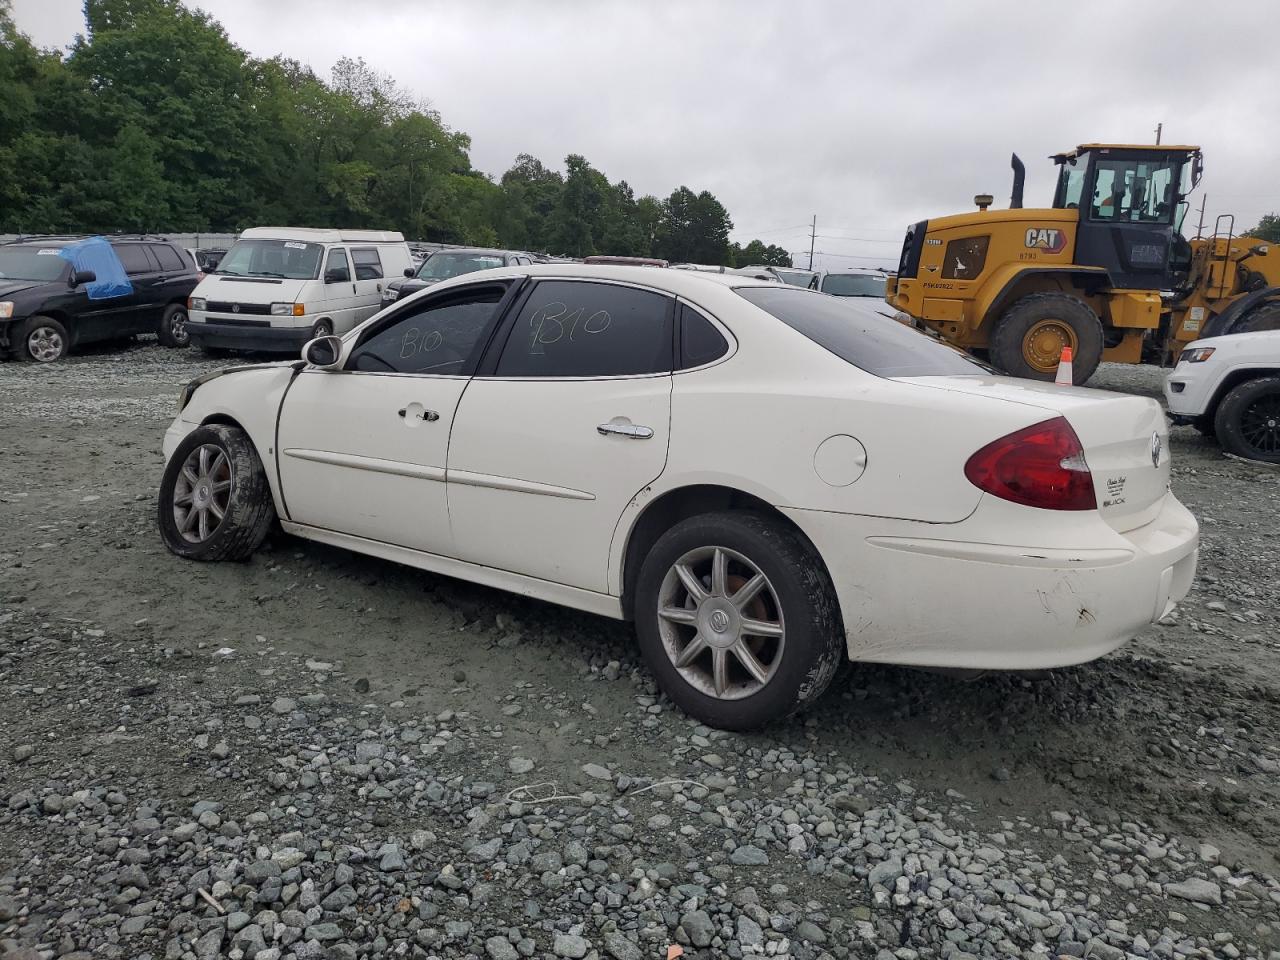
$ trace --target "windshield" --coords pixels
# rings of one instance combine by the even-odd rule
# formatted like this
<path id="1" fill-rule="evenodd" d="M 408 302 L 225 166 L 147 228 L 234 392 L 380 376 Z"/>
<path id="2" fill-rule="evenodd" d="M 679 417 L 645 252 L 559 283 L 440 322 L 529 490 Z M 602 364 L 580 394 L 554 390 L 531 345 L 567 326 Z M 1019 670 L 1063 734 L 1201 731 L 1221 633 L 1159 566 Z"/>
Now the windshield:
<path id="1" fill-rule="evenodd" d="M 857 274 L 829 274 L 822 280 L 821 289 L 823 293 L 845 297 L 873 297 L 883 299 L 886 288 L 886 282 L 884 276 Z"/>
<path id="2" fill-rule="evenodd" d="M 0 247 L 0 280 L 22 280 L 42 282 L 55 281 L 64 277 L 69 267 L 68 262 L 60 257 L 58 247 L 21 246 Z"/>
<path id="3" fill-rule="evenodd" d="M 1178 191 L 1180 158 L 1156 155 L 1148 159 L 1098 159 L 1095 164 L 1094 193 L 1089 205 L 1089 215 L 1091 220 L 1119 222 L 1172 223 L 1179 198 Z"/>
<path id="4" fill-rule="evenodd" d="M 993 370 L 961 351 L 880 313 L 868 305 L 826 296 L 813 292 L 774 286 L 736 288 L 736 293 L 845 361 L 871 374 L 885 378 L 900 377 L 990 374 Z"/>
<path id="5" fill-rule="evenodd" d="M 299 241 L 259 239 L 236 240 L 218 263 L 216 272 L 222 275 L 292 279 L 317 279 L 323 245 Z"/>
<path id="6" fill-rule="evenodd" d="M 504 266 L 502 255 L 467 253 L 453 253 L 441 252 L 433 254 L 422 264 L 416 275 L 419 279 L 443 280 L 469 273 Z"/>
<path id="7" fill-rule="evenodd" d="M 812 282 L 815 276 L 814 272 L 775 268 L 775 273 L 785 282 L 792 285 L 802 287 L 808 287 Z"/>

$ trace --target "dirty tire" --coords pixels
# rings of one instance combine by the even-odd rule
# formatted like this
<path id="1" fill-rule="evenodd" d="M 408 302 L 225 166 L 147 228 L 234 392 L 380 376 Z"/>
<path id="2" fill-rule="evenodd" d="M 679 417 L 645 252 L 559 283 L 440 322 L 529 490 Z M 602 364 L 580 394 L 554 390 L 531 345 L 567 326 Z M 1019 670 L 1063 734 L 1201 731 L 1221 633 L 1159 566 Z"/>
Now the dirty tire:
<path id="1" fill-rule="evenodd" d="M 1056 360 L 1050 367 L 1033 365 L 1028 358 L 1026 346 L 1030 334 L 1047 322 L 1055 321 L 1070 328 L 1076 342 L 1076 348 L 1073 352 L 1073 381 L 1077 386 L 1086 383 L 1099 366 L 1104 344 L 1102 323 L 1089 306 L 1078 298 L 1063 293 L 1038 293 L 1023 297 L 1006 310 L 997 321 L 989 340 L 991 363 L 1010 375 L 1023 378 L 1052 381 L 1056 371 Z"/>
<path id="2" fill-rule="evenodd" d="M 846 656 L 845 639 L 835 593 L 827 571 L 811 546 L 796 532 L 772 518 L 748 512 L 722 512 L 697 516 L 680 522 L 657 541 L 643 561 L 636 588 L 635 622 L 640 648 L 661 689 L 688 714 L 708 725 L 727 730 L 752 730 L 808 707 L 826 690 Z M 657 610 L 663 583 L 675 563 L 694 550 L 719 547 L 746 557 L 769 581 L 785 626 L 785 638 L 775 671 L 758 691 L 737 699 L 724 699 L 699 689 L 683 677 L 664 647 Z"/>
<path id="3" fill-rule="evenodd" d="M 18 327 L 17 335 L 13 341 L 21 358 L 43 363 L 53 362 L 65 358 L 70 348 L 71 338 L 65 326 L 56 319 L 41 315 L 35 315 L 30 317 Z"/>
<path id="4" fill-rule="evenodd" d="M 313 327 L 311 335 L 311 339 L 317 339 L 324 336 L 328 336 L 334 334 L 334 329 L 332 321 L 326 318 L 317 321 Z"/>
<path id="5" fill-rule="evenodd" d="M 1216 435 L 1224 450 L 1237 456 L 1269 463 L 1280 463 L 1280 376 L 1270 376 L 1247 381 L 1233 388 L 1218 405 L 1215 417 Z"/>
<path id="6" fill-rule="evenodd" d="M 166 309 L 157 332 L 158 340 L 162 345 L 172 348 L 185 348 L 191 343 L 187 325 L 188 321 L 188 314 L 185 306 L 180 304 L 172 304 Z"/>
<path id="7" fill-rule="evenodd" d="M 271 528 L 276 516 L 269 484 L 261 461 L 252 443 L 240 428 L 223 425 L 207 425 L 192 431 L 177 448 L 166 466 L 161 483 L 158 512 L 158 523 L 163 543 L 173 553 L 184 558 L 202 561 L 245 560 L 261 545 Z M 216 447 L 226 455 L 230 464 L 230 492 L 223 518 L 204 540 L 192 543 L 179 530 L 174 508 L 175 489 L 186 460 L 192 452 L 205 445 Z"/>
<path id="8" fill-rule="evenodd" d="M 1230 333 L 1239 333 L 1280 330 L 1280 301 L 1274 301 L 1265 304 L 1249 312 L 1241 321 L 1234 325 Z"/>

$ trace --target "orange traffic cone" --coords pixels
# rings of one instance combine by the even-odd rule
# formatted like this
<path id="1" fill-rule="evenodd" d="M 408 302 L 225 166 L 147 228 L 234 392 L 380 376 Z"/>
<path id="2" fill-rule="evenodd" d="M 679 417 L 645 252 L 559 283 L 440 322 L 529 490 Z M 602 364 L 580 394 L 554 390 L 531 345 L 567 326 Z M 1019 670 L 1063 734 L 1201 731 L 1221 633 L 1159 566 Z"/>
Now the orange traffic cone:
<path id="1" fill-rule="evenodd" d="M 1063 346 L 1060 358 L 1060 362 L 1057 369 L 1055 379 L 1055 384 L 1062 386 L 1073 386 L 1072 351 L 1071 346 Z"/>

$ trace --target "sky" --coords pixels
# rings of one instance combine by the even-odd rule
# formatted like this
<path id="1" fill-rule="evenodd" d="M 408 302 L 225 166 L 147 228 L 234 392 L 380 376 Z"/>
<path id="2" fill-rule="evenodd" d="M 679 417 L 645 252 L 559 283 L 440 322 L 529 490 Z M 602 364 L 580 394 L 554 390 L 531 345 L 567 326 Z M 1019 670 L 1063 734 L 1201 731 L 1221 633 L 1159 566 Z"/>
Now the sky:
<path id="1" fill-rule="evenodd" d="M 361 57 L 438 110 L 446 124 L 472 137 L 472 165 L 498 178 L 522 151 L 562 169 L 564 155 L 580 153 L 611 179 L 663 198 L 679 185 L 713 192 L 734 218 L 733 240 L 778 243 L 806 264 L 816 215 L 816 267 L 893 265 L 908 222 L 973 209 L 974 194 L 990 193 L 1007 206 L 1011 182 L 1009 155 L 1016 151 L 1027 165 L 1026 207 L 1050 204 L 1055 170 L 1048 156 L 1084 142 L 1154 142 L 1156 123 L 1163 123 L 1163 143 L 1196 143 L 1205 149 L 1205 177 L 1191 198 L 1190 235 L 1205 197 L 1210 230 L 1217 214 L 1235 214 L 1237 233 L 1280 206 L 1280 128 L 1272 102 L 1280 75 L 1274 40 L 1280 32 L 1280 4 L 1254 4 L 1243 20 L 1186 0 L 1039 2 L 1020 0 L 849 2 L 722 0 L 204 0 L 199 5 L 222 23 L 233 41 L 257 57 L 284 55 L 309 64 L 324 77 L 341 56 Z M 42 46 L 65 47 L 83 27 L 80 0 L 13 0 L 16 25 Z"/>

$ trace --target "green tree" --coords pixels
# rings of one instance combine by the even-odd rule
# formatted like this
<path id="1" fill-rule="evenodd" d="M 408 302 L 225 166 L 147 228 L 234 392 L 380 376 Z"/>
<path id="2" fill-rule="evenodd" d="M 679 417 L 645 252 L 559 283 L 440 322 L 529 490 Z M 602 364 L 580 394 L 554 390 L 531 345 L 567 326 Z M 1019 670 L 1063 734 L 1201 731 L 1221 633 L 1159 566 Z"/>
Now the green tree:
<path id="1" fill-rule="evenodd" d="M 674 191 L 663 205 L 654 243 L 655 254 L 670 261 L 725 265 L 730 262 L 730 248 L 728 235 L 733 225 L 726 210 L 713 195 L 706 191 L 696 194 L 684 185 Z"/>
<path id="2" fill-rule="evenodd" d="M 1280 214 L 1271 213 L 1263 216 L 1258 224 L 1253 228 L 1245 232 L 1245 235 L 1280 244 Z"/>

